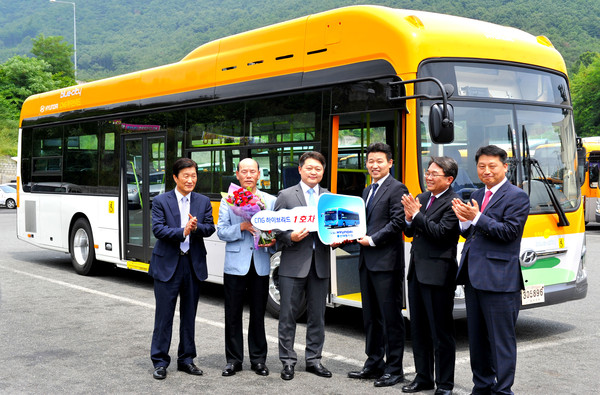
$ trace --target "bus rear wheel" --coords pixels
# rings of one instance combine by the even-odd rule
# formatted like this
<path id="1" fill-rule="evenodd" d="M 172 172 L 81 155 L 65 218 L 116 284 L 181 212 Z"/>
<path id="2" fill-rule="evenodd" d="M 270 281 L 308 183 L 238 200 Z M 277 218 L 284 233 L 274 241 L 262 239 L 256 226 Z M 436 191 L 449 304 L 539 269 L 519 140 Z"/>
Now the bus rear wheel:
<path id="1" fill-rule="evenodd" d="M 279 274 L 278 273 L 280 264 L 281 252 L 278 252 L 271 256 L 270 264 L 269 285 L 269 291 L 266 310 L 275 318 L 279 318 L 280 310 Z M 296 318 L 298 321 L 306 311 L 306 299 L 303 295 Z"/>
<path id="2" fill-rule="evenodd" d="M 95 271 L 97 264 L 95 257 L 94 243 L 91 228 L 88 221 L 80 217 L 74 224 L 70 234 L 69 245 L 69 249 L 73 266 L 76 272 L 81 275 L 87 275 L 91 274 Z"/>

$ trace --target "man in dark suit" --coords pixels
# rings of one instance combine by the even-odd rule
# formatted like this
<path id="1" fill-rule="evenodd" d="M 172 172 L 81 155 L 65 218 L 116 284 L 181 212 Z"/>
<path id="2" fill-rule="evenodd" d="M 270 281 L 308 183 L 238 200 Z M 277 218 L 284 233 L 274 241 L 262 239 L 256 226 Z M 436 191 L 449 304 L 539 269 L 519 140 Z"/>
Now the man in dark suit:
<path id="1" fill-rule="evenodd" d="M 203 238 L 211 235 L 215 231 L 210 200 L 205 196 L 193 192 L 197 179 L 197 164 L 189 158 L 180 158 L 173 164 L 173 177 L 176 185 L 175 189 L 157 196 L 152 203 L 152 230 L 157 240 L 152 253 L 149 273 L 154 279 L 154 290 L 156 302 L 154 331 L 152 336 L 151 357 L 155 369 L 153 375 L 155 379 L 165 379 L 170 361 L 169 351 L 172 334 L 173 319 L 178 295 L 180 296 L 180 338 L 177 363 L 178 370 L 194 375 L 202 375 L 202 371 L 192 362 L 196 355 L 195 338 L 195 324 L 200 282 L 207 278 L 206 254 Z"/>
<path id="2" fill-rule="evenodd" d="M 405 235 L 413 238 L 408 273 L 408 292 L 410 311 L 410 318 L 416 376 L 413 382 L 403 387 L 402 392 L 412 393 L 434 388 L 434 365 L 435 367 L 435 395 L 451 395 L 454 384 L 454 372 L 456 348 L 454 334 L 453 313 L 457 266 L 457 244 L 460 232 L 458 220 L 452 209 L 452 200 L 459 197 L 453 190 L 451 186 L 458 172 L 458 166 L 455 160 L 449 157 L 431 157 L 425 177 L 428 192 L 418 195 L 416 199 L 410 195 L 403 196 L 402 201 L 404 206 L 407 225 Z"/>
<path id="3" fill-rule="evenodd" d="M 254 235 L 257 231 L 248 220 L 234 213 L 224 197 L 221 201 L 217 230 L 218 237 L 226 242 L 224 270 L 225 342 L 226 365 L 222 372 L 222 376 L 232 376 L 241 371 L 244 357 L 243 326 L 243 304 L 248 301 L 250 312 L 248 335 L 248 347 L 252 371 L 266 377 L 269 373 L 266 362 L 268 348 L 264 324 L 264 317 L 268 296 L 270 265 L 270 257 L 274 250 L 275 239 L 266 245 L 255 248 Z M 258 189 L 257 184 L 260 174 L 259 164 L 253 158 L 245 158 L 239 162 L 236 175 L 241 187 L 246 188 L 261 199 L 268 211 L 273 209 L 276 198 Z"/>
<path id="4" fill-rule="evenodd" d="M 403 194 L 408 194 L 408 190 L 403 184 L 392 177 L 390 173 L 393 163 L 391 148 L 386 144 L 377 142 L 370 145 L 367 149 L 367 169 L 372 179 L 372 184 L 363 191 L 363 198 L 366 202 L 367 235 L 357 241 L 361 245 L 359 260 L 359 273 L 362 301 L 363 322 L 366 336 L 366 349 L 367 359 L 362 370 L 349 372 L 348 377 L 357 379 L 376 378 L 375 387 L 391 386 L 404 381 L 402 362 L 404 349 L 404 320 L 402 314 L 403 301 L 404 255 L 402 232 L 405 226 L 404 208 L 401 201 Z"/>
<path id="5" fill-rule="evenodd" d="M 521 302 L 521 291 L 524 287 L 519 260 L 521 238 L 530 208 L 528 195 L 521 189 L 511 184 L 506 177 L 507 165 L 507 153 L 497 146 L 489 145 L 479 149 L 476 154 L 477 172 L 485 187 L 474 192 L 470 203 L 466 204 L 458 199 L 453 199 L 453 209 L 460 221 L 461 232 L 466 241 L 463 248 L 456 282 L 465 285 L 465 292 L 471 363 L 474 385 L 472 394 L 512 394 L 511 387 L 514 382 L 517 351 L 515 328 Z"/>
<path id="6" fill-rule="evenodd" d="M 294 349 L 294 344 L 296 329 L 296 320 L 304 294 L 306 298 L 307 309 L 306 347 L 305 351 L 306 371 L 310 372 L 322 377 L 331 377 L 332 373 L 321 364 L 322 351 L 324 340 L 324 319 L 330 271 L 330 247 L 323 244 L 315 232 L 308 232 L 305 228 L 301 230 L 277 232 L 277 241 L 282 247 L 279 271 L 280 313 L 278 330 L 279 338 L 279 356 L 283 366 L 281 377 L 285 380 L 293 379 L 297 355 Z M 317 196 L 328 191 L 318 185 L 323 177 L 326 160 L 320 152 L 304 152 L 299 161 L 300 183 L 279 192 L 275 205 L 275 210 L 292 208 L 300 206 L 316 206 Z"/>

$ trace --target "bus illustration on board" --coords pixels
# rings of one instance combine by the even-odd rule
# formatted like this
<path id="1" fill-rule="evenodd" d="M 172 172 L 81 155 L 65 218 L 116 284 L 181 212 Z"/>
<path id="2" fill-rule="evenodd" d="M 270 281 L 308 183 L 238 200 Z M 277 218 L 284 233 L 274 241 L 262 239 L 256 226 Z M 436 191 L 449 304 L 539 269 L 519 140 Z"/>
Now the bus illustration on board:
<path id="1" fill-rule="evenodd" d="M 359 215 L 358 213 L 353 211 L 342 208 L 334 208 L 336 209 L 331 209 L 324 212 L 324 223 L 325 227 L 330 228 L 341 228 L 357 226 L 360 224 Z"/>

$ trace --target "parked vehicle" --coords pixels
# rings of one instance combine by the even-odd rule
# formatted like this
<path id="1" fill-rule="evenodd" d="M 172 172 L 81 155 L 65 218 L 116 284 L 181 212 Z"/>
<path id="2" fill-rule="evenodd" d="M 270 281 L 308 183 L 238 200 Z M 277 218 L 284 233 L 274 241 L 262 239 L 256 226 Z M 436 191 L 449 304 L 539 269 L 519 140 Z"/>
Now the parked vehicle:
<path id="1" fill-rule="evenodd" d="M 17 198 L 17 193 L 16 189 L 8 185 L 0 185 L 0 205 L 4 206 L 10 209 L 15 209 L 17 205 L 16 206 Z"/>

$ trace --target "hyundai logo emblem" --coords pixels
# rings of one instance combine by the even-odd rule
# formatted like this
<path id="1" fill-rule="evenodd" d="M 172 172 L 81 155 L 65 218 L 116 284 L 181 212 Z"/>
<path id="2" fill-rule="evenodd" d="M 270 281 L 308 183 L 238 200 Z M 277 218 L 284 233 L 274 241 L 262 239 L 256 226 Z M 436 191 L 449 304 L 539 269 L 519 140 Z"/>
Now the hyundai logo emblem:
<path id="1" fill-rule="evenodd" d="M 520 263 L 522 267 L 530 267 L 534 265 L 537 259 L 537 255 L 535 251 L 531 250 L 525 250 L 520 256 Z"/>

